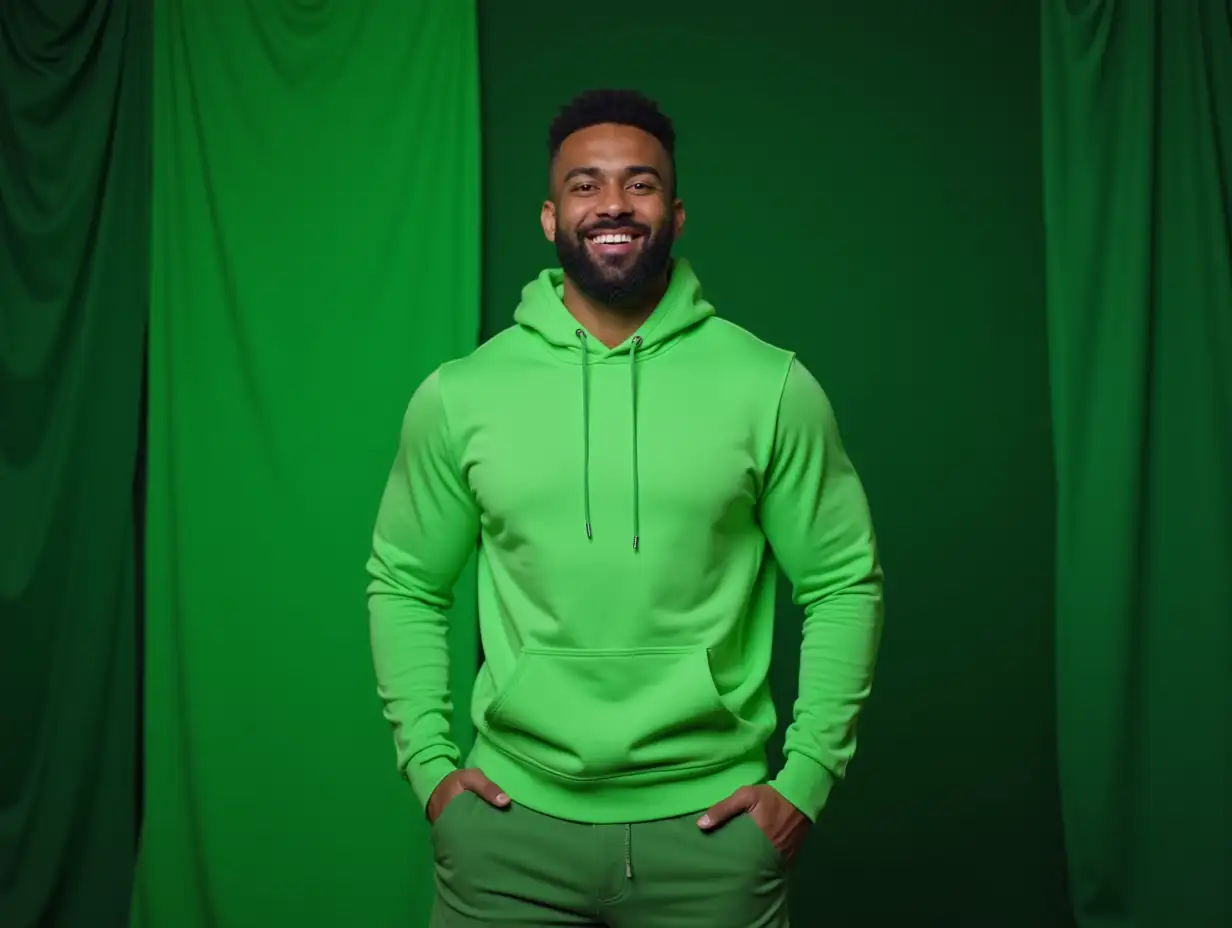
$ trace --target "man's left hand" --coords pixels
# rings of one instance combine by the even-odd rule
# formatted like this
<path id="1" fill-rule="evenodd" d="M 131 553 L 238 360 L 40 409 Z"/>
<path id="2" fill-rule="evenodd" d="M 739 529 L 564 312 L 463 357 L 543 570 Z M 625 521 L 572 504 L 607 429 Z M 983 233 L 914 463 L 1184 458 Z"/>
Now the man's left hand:
<path id="1" fill-rule="evenodd" d="M 793 860 L 809 831 L 811 824 L 808 818 L 768 784 L 739 788 L 735 793 L 710 808 L 698 821 L 698 826 L 705 831 L 713 831 L 739 814 L 748 814 L 788 863 Z"/>

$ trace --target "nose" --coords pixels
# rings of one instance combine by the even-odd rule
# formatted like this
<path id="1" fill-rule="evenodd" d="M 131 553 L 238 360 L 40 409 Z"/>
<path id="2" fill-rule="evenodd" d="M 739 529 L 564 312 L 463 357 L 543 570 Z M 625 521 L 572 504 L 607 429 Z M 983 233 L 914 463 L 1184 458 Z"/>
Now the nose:
<path id="1" fill-rule="evenodd" d="M 623 185 L 618 184 L 607 187 L 604 191 L 603 198 L 597 211 L 599 215 L 608 218 L 623 218 L 631 215 L 633 211 L 629 204 L 626 191 Z"/>

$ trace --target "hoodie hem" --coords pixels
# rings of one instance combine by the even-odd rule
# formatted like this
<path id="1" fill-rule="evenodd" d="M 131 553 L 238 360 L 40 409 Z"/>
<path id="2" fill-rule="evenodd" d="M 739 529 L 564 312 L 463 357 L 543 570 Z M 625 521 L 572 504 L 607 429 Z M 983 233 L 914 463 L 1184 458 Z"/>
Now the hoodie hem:
<path id="1" fill-rule="evenodd" d="M 633 775 L 604 781 L 577 781 L 560 778 L 509 757 L 478 733 L 466 766 L 477 767 L 516 803 L 538 813 L 563 820 L 588 824 L 624 824 L 665 819 L 703 811 L 742 787 L 766 783 L 768 767 L 763 753 L 701 770 L 681 770 L 678 779 L 663 781 L 658 773 L 652 783 Z"/>

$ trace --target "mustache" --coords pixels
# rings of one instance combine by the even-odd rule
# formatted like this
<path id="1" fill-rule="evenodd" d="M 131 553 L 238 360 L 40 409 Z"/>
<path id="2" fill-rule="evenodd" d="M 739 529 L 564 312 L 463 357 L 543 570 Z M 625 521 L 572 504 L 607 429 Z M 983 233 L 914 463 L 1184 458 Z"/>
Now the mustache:
<path id="1" fill-rule="evenodd" d="M 645 237 L 649 238 L 653 232 L 650 228 L 640 223 L 624 220 L 611 219 L 613 220 L 601 220 L 578 232 L 578 237 L 582 239 L 593 234 L 604 231 L 621 231 L 632 230 Z"/>

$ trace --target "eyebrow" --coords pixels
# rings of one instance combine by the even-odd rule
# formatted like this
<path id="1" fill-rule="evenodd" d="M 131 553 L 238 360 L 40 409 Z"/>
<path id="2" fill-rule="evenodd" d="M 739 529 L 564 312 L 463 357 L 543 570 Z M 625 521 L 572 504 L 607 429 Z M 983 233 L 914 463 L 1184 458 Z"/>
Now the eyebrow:
<path id="1" fill-rule="evenodd" d="M 646 165 L 630 165 L 622 171 L 627 176 L 650 175 L 662 182 L 663 178 L 658 170 L 652 166 Z M 578 176 L 597 176 L 603 173 L 599 168 L 592 166 L 583 166 L 570 169 L 562 179 L 566 182 Z"/>

